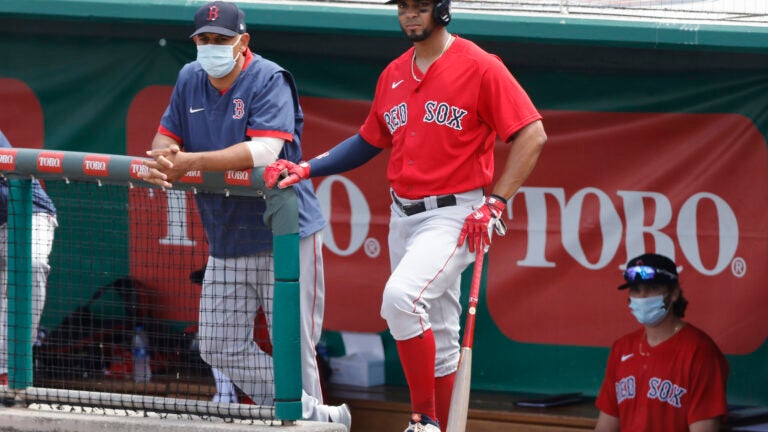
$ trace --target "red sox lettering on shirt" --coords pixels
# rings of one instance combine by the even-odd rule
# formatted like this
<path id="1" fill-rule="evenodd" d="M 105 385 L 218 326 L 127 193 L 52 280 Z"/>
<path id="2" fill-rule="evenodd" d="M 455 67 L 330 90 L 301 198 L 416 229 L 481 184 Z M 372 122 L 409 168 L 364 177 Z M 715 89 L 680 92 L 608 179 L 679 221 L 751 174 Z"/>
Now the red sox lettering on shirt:
<path id="1" fill-rule="evenodd" d="M 493 148 L 497 136 L 506 141 L 517 131 L 541 117 L 526 93 L 498 57 L 489 54 L 470 41 L 456 37 L 446 52 L 434 62 L 420 80 L 418 70 L 412 71 L 413 47 L 393 62 L 380 74 L 372 107 L 359 133 L 368 143 L 381 148 L 392 148 L 386 176 L 398 196 L 415 199 L 427 196 L 462 192 L 490 185 L 493 178 Z"/>
<path id="2" fill-rule="evenodd" d="M 669 380 L 656 377 L 650 377 L 647 384 L 649 389 L 646 395 L 647 399 L 655 399 L 669 404 L 677 408 L 682 407 L 682 397 L 687 393 L 686 389 L 675 384 Z M 637 395 L 636 391 L 637 387 L 634 376 L 630 376 L 620 380 L 615 385 L 615 389 L 617 397 L 617 401 L 620 405 L 624 401 L 630 399 L 634 399 Z"/>
<path id="3" fill-rule="evenodd" d="M 655 347 L 649 347 L 645 341 L 645 332 L 640 329 L 621 338 L 614 343 L 610 353 L 605 378 L 595 405 L 602 411 L 619 419 L 621 431 L 688 431 L 691 423 L 727 414 L 726 385 L 728 370 L 727 361 L 715 343 L 703 332 L 688 323 L 674 336 Z"/>

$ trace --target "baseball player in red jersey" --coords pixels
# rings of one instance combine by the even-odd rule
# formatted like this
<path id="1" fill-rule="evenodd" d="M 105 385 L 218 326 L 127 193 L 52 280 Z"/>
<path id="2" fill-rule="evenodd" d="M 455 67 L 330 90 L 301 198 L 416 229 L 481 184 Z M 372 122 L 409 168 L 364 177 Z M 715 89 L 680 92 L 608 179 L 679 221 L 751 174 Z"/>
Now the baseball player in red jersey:
<path id="1" fill-rule="evenodd" d="M 440 424 L 446 424 L 453 384 L 459 358 L 460 302 L 460 275 L 475 258 L 474 250 L 489 247 L 491 231 L 504 232 L 502 217 L 508 199 L 512 197 L 533 169 L 546 139 L 540 115 L 526 94 L 499 58 L 486 52 L 470 41 L 449 33 L 446 28 L 450 20 L 449 0 L 400 0 L 387 3 L 397 3 L 398 19 L 403 32 L 413 43 L 413 47 L 389 64 L 379 77 L 371 109 L 359 133 L 340 143 L 325 154 L 299 165 L 282 159 L 266 167 L 264 175 L 268 186 L 274 185 L 284 175 L 278 187 L 285 187 L 306 178 L 343 172 L 367 162 L 385 148 L 392 148 L 387 170 L 392 202 L 389 239 L 391 275 L 384 289 L 381 312 L 396 343 L 410 391 L 412 416 L 406 431 L 440 431 Z M 511 145 L 504 169 L 495 184 L 493 151 L 497 136 Z"/>
<path id="2" fill-rule="evenodd" d="M 595 431 L 602 432 L 634 431 L 641 432 L 719 432 L 723 417 L 727 414 L 726 391 L 728 362 L 712 339 L 702 331 L 682 320 L 687 304 L 680 287 L 677 269 L 673 261 L 663 255 L 647 254 L 629 260 L 624 275 L 626 282 L 619 289 L 629 288 L 629 309 L 643 327 L 618 339 L 611 348 L 604 380 L 596 402 L 600 412 Z"/>

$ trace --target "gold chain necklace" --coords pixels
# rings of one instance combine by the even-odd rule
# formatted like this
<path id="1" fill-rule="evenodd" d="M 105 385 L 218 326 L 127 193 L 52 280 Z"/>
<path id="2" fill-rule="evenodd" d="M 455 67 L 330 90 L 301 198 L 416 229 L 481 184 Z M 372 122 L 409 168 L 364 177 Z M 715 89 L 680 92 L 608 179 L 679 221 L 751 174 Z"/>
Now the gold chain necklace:
<path id="1" fill-rule="evenodd" d="M 415 81 L 419 82 L 423 81 L 422 80 L 416 77 L 414 65 L 416 60 L 416 51 L 414 48 L 411 65 L 411 70 L 412 76 Z M 444 54 L 454 37 L 453 35 L 449 35 L 449 37 L 446 42 L 441 52 L 437 57 L 435 61 L 441 57 Z"/>

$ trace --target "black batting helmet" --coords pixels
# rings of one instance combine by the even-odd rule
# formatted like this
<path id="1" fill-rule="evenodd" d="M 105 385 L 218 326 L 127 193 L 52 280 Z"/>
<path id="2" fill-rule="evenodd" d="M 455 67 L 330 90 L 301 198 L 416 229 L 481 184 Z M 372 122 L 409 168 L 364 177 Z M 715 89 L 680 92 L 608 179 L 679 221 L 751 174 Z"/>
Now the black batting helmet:
<path id="1" fill-rule="evenodd" d="M 450 23 L 451 19 L 450 8 L 450 0 L 437 0 L 434 7 L 433 12 L 433 18 L 439 25 L 446 26 Z M 395 4 L 402 0 L 388 0 L 385 4 Z"/>

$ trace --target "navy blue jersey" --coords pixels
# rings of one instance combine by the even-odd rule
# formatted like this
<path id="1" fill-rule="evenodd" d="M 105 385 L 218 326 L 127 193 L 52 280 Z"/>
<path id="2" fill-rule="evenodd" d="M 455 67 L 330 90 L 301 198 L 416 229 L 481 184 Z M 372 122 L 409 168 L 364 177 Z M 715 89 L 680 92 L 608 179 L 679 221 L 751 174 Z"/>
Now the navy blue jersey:
<path id="1" fill-rule="evenodd" d="M 286 140 L 279 158 L 299 162 L 302 158 L 300 142 L 303 125 L 303 114 L 299 104 L 298 94 L 292 75 L 275 63 L 247 51 L 243 70 L 232 86 L 222 93 L 209 83 L 207 74 L 196 61 L 187 64 L 181 69 L 168 107 L 162 117 L 159 132 L 175 139 L 189 152 L 219 150 L 255 137 L 271 137 Z M 261 217 L 266 206 L 263 198 L 197 193 L 196 200 L 209 243 L 211 256 L 222 258 L 248 255 L 270 249 L 272 236 Z M 325 222 L 311 183 L 308 179 L 294 186 L 298 198 L 300 237 L 306 237 L 324 228 Z"/>
<path id="2" fill-rule="evenodd" d="M 33 209 L 33 213 L 45 213 L 56 216 L 56 209 L 52 201 L 43 189 L 38 180 L 34 179 L 32 183 Z M 3 178 L 0 181 L 0 225 L 7 223 L 8 217 L 8 204 L 9 184 L 7 179 Z M 12 148 L 11 144 L 0 130 L 0 148 Z"/>

